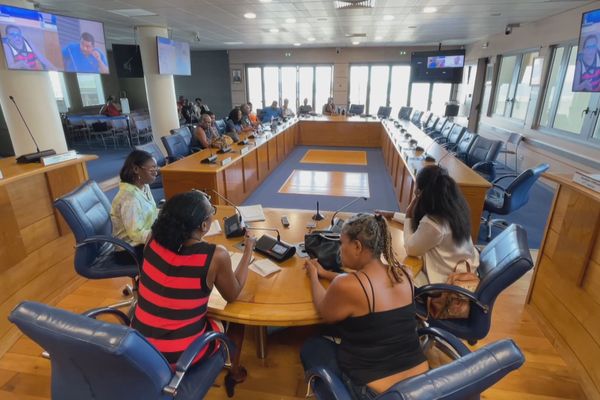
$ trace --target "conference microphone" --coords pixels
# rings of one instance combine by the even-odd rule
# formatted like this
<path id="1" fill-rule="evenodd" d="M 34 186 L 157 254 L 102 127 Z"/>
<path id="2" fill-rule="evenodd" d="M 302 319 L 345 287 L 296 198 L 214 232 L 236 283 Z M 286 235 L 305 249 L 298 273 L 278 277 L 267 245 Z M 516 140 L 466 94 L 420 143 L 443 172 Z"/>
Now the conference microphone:
<path id="1" fill-rule="evenodd" d="M 312 219 L 316 221 L 320 221 L 324 219 L 324 216 L 320 213 L 319 208 L 319 203 L 317 200 L 317 205 L 316 212 L 312 217 Z"/>
<path id="2" fill-rule="evenodd" d="M 343 225 L 344 224 L 344 220 L 340 219 L 335 219 L 336 215 L 341 211 L 349 207 L 358 201 L 362 199 L 367 202 L 368 198 L 366 197 L 358 197 L 346 204 L 336 211 L 334 213 L 331 219 L 329 230 L 336 233 L 340 233 Z"/>
<path id="3" fill-rule="evenodd" d="M 449 155 L 451 155 L 455 156 L 456 154 L 456 153 L 448 151 L 445 155 L 441 157 L 439 161 L 437 163 L 438 166 L 441 166 L 441 162 Z"/>
<path id="4" fill-rule="evenodd" d="M 51 149 L 42 151 L 40 151 L 39 147 L 34 137 L 21 112 L 21 111 L 12 95 L 10 95 L 9 98 L 15 106 L 29 134 L 36 148 L 36 152 L 23 155 L 20 156 L 16 159 L 17 163 L 30 163 L 39 162 L 42 157 L 50 156 L 56 154 L 55 150 Z"/>
<path id="5" fill-rule="evenodd" d="M 249 230 L 260 230 L 273 231 L 277 233 L 277 238 L 274 238 L 266 234 L 262 236 L 256 241 L 255 248 L 256 251 L 278 262 L 283 262 L 290 258 L 296 253 L 296 247 L 285 242 L 281 241 L 281 236 L 279 230 L 275 228 L 251 227 L 245 227 Z"/>
<path id="6" fill-rule="evenodd" d="M 208 148 L 210 153 L 210 156 L 205 158 L 201 160 L 201 163 L 209 164 L 213 164 L 216 163 L 217 157 L 217 155 L 213 154 L 212 149 L 210 143 Z"/>
<path id="7" fill-rule="evenodd" d="M 212 191 L 220 198 L 230 205 L 233 206 L 237 213 L 229 217 L 225 217 L 223 220 L 225 236 L 227 238 L 244 236 L 246 227 L 244 222 L 240 211 L 236 204 L 233 203 L 223 196 L 220 193 L 213 189 Z"/>

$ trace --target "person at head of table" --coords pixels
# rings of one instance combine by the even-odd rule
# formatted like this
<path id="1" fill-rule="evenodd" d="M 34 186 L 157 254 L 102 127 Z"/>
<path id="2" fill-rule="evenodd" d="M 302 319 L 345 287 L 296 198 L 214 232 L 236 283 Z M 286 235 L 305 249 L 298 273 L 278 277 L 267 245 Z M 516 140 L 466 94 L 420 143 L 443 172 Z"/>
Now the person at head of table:
<path id="1" fill-rule="evenodd" d="M 578 53 L 577 58 L 573 84 L 573 90 L 592 92 L 600 91 L 600 51 L 598 47 L 598 38 L 595 34 L 591 34 L 584 39 L 583 44 Z"/>
<path id="2" fill-rule="evenodd" d="M 253 111 L 253 105 L 251 102 L 247 102 L 247 104 L 249 108 L 249 112 L 248 117 L 251 122 L 253 125 L 253 126 L 257 127 L 260 123 L 258 120 L 257 114 L 254 112 Z"/>
<path id="3" fill-rule="evenodd" d="M 354 399 L 371 399 L 401 380 L 426 372 L 429 368 L 417 334 L 416 308 L 414 301 L 414 290 L 410 274 L 394 255 L 390 231 L 382 215 L 358 214 L 346 221 L 342 228 L 340 254 L 343 267 L 353 271 L 346 274 L 339 274 L 326 270 L 315 260 L 306 261 L 305 267 L 310 280 L 314 304 L 324 323 L 335 324 L 332 329 L 341 340 L 340 345 L 323 337 L 308 339 L 301 351 L 301 359 L 305 370 L 319 366 L 329 367 L 342 376 Z M 320 283 L 319 278 L 331 281 L 327 289 Z M 387 264 L 382 263 L 382 254 Z"/>
<path id="4" fill-rule="evenodd" d="M 93 35 L 87 32 L 82 32 L 79 43 L 73 43 L 65 46 L 62 53 L 65 65 L 65 69 L 67 72 L 90 73 L 109 73 L 108 64 L 105 57 L 101 50 L 95 47 L 95 39 Z"/>
<path id="5" fill-rule="evenodd" d="M 106 102 L 102 107 L 99 112 L 99 114 L 104 115 L 111 117 L 119 116 L 122 114 L 119 110 L 115 105 L 113 96 L 109 96 L 106 100 Z"/>
<path id="6" fill-rule="evenodd" d="M 155 180 L 158 173 L 158 167 L 156 161 L 150 153 L 139 150 L 134 150 L 128 156 L 120 172 L 120 179 L 119 190 L 112 202 L 111 211 L 111 219 L 113 227 L 113 236 L 123 240 L 133 246 L 140 259 L 145 245 L 150 235 L 151 228 L 158 214 L 158 210 L 149 185 Z M 130 264 L 132 260 L 128 253 L 124 251 L 116 251 L 116 261 L 121 264 Z"/>
<path id="7" fill-rule="evenodd" d="M 242 113 L 241 123 L 243 132 L 248 132 L 252 131 L 256 128 L 257 124 L 253 123 L 251 119 L 250 118 L 251 109 L 248 103 L 244 103 L 239 106 Z"/>
<path id="8" fill-rule="evenodd" d="M 329 99 L 328 97 L 328 102 L 323 107 L 323 115 L 337 115 L 337 108 L 334 102 L 332 97 L 330 97 Z"/>
<path id="9" fill-rule="evenodd" d="M 225 134 L 231 137 L 234 142 L 238 142 L 240 140 L 239 133 L 243 132 L 243 127 L 241 122 L 242 120 L 242 111 L 237 107 L 232 109 L 226 121 L 226 130 Z"/>
<path id="10" fill-rule="evenodd" d="M 230 254 L 224 246 L 207 242 L 204 237 L 211 227 L 216 210 L 209 201 L 209 196 L 196 190 L 175 195 L 166 202 L 152 228 L 150 240 L 144 251 L 144 261 L 140 270 L 139 299 L 132 322 L 132 327 L 142 334 L 155 348 L 163 354 L 172 367 L 194 339 L 209 331 L 225 331 L 219 321 L 207 317 L 208 298 L 215 287 L 226 301 L 231 302 L 236 300 L 245 284 L 256 238 L 248 234 L 244 240 L 244 251 L 234 273 Z M 219 345 L 211 344 L 194 358 L 193 364 L 219 350 Z"/>
<path id="11" fill-rule="evenodd" d="M 277 101 L 273 101 L 270 107 L 267 107 L 262 110 L 261 122 L 266 123 L 270 123 L 272 119 L 275 119 L 282 118 L 282 112 L 280 108 L 278 108 L 278 103 Z"/>
<path id="12" fill-rule="evenodd" d="M 308 104 L 308 98 L 305 98 L 303 101 L 303 105 L 300 106 L 298 112 L 300 115 L 309 114 L 311 111 L 312 113 L 312 106 Z"/>
<path id="13" fill-rule="evenodd" d="M 289 100 L 286 98 L 283 103 L 282 110 L 282 116 L 285 117 L 294 117 L 295 115 L 295 114 L 289 107 Z"/>
<path id="14" fill-rule="evenodd" d="M 448 277 L 454 270 L 457 264 L 463 265 L 466 260 L 474 271 L 479 265 L 479 254 L 471 239 L 471 224 L 469 207 L 459 187 L 444 168 L 434 165 L 429 165 L 420 170 L 416 178 L 416 184 L 415 195 L 407 209 L 404 221 L 404 246 L 408 256 L 423 257 L 424 269 L 415 279 L 415 283 L 419 286 L 429 283 L 445 283 Z M 379 211 L 384 216 L 393 218 L 400 221 L 402 216 L 398 213 Z M 459 267 L 459 271 L 464 272 L 463 267 Z"/>
<path id="15" fill-rule="evenodd" d="M 213 125 L 211 115 L 206 113 L 201 116 L 199 123 L 194 131 L 194 143 L 198 143 L 202 148 L 208 148 L 214 140 L 220 138 L 221 136 L 216 127 Z"/>
<path id="16" fill-rule="evenodd" d="M 21 29 L 17 26 L 8 24 L 5 28 L 5 38 L 2 40 L 6 57 L 7 66 L 11 69 L 42 70 L 56 70 L 56 67 L 44 56 L 43 52 L 39 52 L 33 44 L 23 37 Z"/>

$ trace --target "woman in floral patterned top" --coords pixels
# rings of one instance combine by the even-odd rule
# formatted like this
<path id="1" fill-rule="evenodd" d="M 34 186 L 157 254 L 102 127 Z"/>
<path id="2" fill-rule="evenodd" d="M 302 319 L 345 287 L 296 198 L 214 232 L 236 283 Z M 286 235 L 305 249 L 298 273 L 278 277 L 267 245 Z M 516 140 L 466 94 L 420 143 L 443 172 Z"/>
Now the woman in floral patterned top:
<path id="1" fill-rule="evenodd" d="M 112 203 L 111 216 L 113 227 L 113 236 L 123 240 L 134 247 L 140 259 L 145 245 L 151 232 L 151 228 L 158 215 L 158 210 L 149 186 L 156 178 L 158 171 L 157 163 L 150 153 L 138 149 L 129 154 L 120 172 L 120 179 L 119 190 Z M 116 262 L 123 264 L 128 264 L 132 261 L 130 256 L 124 251 L 116 250 Z"/>

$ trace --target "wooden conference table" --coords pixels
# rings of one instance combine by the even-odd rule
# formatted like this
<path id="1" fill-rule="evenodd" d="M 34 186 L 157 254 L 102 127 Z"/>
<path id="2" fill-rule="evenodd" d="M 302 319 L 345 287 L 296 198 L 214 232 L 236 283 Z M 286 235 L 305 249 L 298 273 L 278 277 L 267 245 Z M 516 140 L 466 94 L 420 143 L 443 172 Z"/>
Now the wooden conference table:
<path id="1" fill-rule="evenodd" d="M 295 119 L 280 126 L 277 131 L 249 140 L 249 144 L 244 146 L 233 144 L 232 152 L 218 155 L 217 164 L 202 164 L 201 160 L 209 156 L 212 150 L 203 150 L 161 168 L 165 195 L 168 199 L 175 194 L 195 189 L 216 190 L 237 205 L 243 202 L 290 153 L 296 145 L 336 146 L 381 148 L 401 212 L 405 211 L 412 197 L 416 174 L 427 163 L 413 150 L 407 150 L 408 143 L 391 121 L 374 118 L 329 116 Z M 421 147 L 441 162 L 460 187 L 470 207 L 473 240 L 477 237 L 486 193 L 491 184 L 460 161 L 456 159 L 445 150 L 409 121 L 401 121 L 404 126 Z M 226 204 L 221 198 L 213 196 L 214 204 Z"/>
<path id="2" fill-rule="evenodd" d="M 250 270 L 245 286 L 237 300 L 229 304 L 222 310 L 209 308 L 209 315 L 215 318 L 248 326 L 257 326 L 259 332 L 257 354 L 264 359 L 266 352 L 266 326 L 284 327 L 314 325 L 321 321 L 313 305 L 310 283 L 303 266 L 306 259 L 296 254 L 288 260 L 278 264 L 283 270 L 264 278 Z M 296 244 L 304 241 L 304 235 L 310 231 L 306 227 L 314 212 L 308 211 L 281 209 L 264 209 L 265 221 L 249 223 L 253 227 L 267 227 L 279 229 L 281 240 L 290 244 Z M 402 225 L 396 222 L 389 221 L 394 248 L 399 260 L 409 266 L 415 276 L 423 267 L 420 259 L 406 256 L 403 245 Z M 230 251 L 240 251 L 233 247 L 244 239 L 234 238 L 227 239 L 221 234 L 206 239 L 211 242 L 222 244 Z M 217 206 L 216 219 L 222 223 L 222 219 L 234 214 L 234 208 L 230 206 Z M 319 222 L 316 229 L 326 229 L 333 213 L 325 213 L 325 219 Z M 283 215 L 287 216 L 290 224 L 289 228 L 283 228 L 280 220 Z M 340 213 L 341 218 L 348 218 L 351 214 Z M 263 234 L 258 230 L 253 232 L 258 238 Z M 257 259 L 264 258 L 261 254 L 255 253 Z M 274 236 L 273 232 L 263 232 Z"/>

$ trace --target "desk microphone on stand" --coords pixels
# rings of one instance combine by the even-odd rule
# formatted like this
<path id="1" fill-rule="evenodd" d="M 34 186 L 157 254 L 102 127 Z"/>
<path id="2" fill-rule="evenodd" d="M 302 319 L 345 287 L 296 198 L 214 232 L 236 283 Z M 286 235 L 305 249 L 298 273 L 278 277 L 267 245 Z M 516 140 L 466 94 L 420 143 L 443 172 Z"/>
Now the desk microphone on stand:
<path id="1" fill-rule="evenodd" d="M 236 212 L 235 214 L 229 217 L 225 217 L 223 221 L 224 227 L 224 231 L 226 238 L 235 237 L 239 237 L 244 236 L 246 227 L 239 209 L 236 205 L 220 194 L 220 193 L 213 189 L 212 191 L 220 198 L 232 206 L 233 206 Z"/>
<path id="2" fill-rule="evenodd" d="M 312 219 L 316 221 L 320 221 L 324 219 L 324 216 L 320 213 L 319 208 L 319 203 L 317 200 L 317 205 L 316 212 L 312 217 Z"/>
<path id="3" fill-rule="evenodd" d="M 277 238 L 272 238 L 274 237 L 265 234 L 256 241 L 255 248 L 256 251 L 278 262 L 283 262 L 290 258 L 295 254 L 296 250 L 295 246 L 289 244 L 281 241 L 281 237 L 278 229 L 274 228 L 252 227 L 246 227 L 246 229 L 253 230 L 260 230 L 273 231 L 277 233 Z"/>
<path id="4" fill-rule="evenodd" d="M 367 202 L 368 197 L 357 197 L 350 202 L 346 204 L 339 209 L 335 211 L 331 219 L 329 230 L 336 233 L 340 233 L 343 225 L 344 224 L 344 220 L 340 218 L 339 217 L 336 221 L 336 215 L 341 211 L 345 209 L 362 199 Z"/>
<path id="5" fill-rule="evenodd" d="M 40 151 L 39 147 L 18 106 L 13 96 L 10 94 L 9 98 L 15 106 L 29 134 L 36 148 L 36 152 L 22 155 L 16 159 L 17 163 L 30 163 L 39 162 L 42 157 L 50 156 L 56 154 L 55 150 L 52 149 Z"/>
<path id="6" fill-rule="evenodd" d="M 210 156 L 205 158 L 201 160 L 201 163 L 208 164 L 212 164 L 216 163 L 217 157 L 217 155 L 213 154 L 211 146 L 210 147 L 210 143 L 208 148 L 210 153 Z"/>

